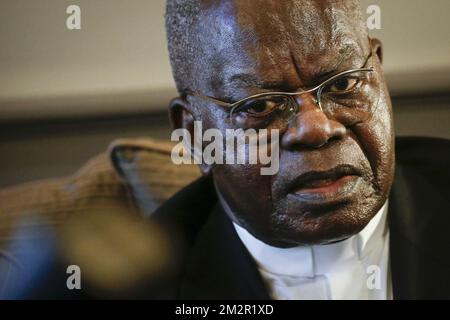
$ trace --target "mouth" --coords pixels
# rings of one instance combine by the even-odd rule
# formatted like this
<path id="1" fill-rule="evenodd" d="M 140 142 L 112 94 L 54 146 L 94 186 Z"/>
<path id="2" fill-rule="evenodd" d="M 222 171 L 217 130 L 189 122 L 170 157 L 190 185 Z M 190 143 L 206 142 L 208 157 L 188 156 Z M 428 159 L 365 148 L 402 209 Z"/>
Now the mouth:
<path id="1" fill-rule="evenodd" d="M 359 170 L 349 165 L 341 165 L 327 171 L 311 171 L 303 174 L 295 179 L 291 185 L 289 194 L 302 198 L 305 201 L 326 202 L 342 200 L 351 194 L 358 184 L 361 179 L 361 174 Z"/>

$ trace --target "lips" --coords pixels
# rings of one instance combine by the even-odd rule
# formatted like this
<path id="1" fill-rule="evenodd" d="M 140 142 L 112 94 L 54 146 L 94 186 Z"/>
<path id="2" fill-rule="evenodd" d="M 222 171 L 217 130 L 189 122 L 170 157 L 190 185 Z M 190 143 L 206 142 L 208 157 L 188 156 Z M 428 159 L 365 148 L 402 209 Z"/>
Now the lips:
<path id="1" fill-rule="evenodd" d="M 289 189 L 289 193 L 302 198 L 305 200 L 320 201 L 335 200 L 340 197 L 351 192 L 361 178 L 361 172 L 354 167 L 349 165 L 340 165 L 330 170 L 324 171 L 311 171 L 303 174 L 296 178 L 291 184 Z"/>

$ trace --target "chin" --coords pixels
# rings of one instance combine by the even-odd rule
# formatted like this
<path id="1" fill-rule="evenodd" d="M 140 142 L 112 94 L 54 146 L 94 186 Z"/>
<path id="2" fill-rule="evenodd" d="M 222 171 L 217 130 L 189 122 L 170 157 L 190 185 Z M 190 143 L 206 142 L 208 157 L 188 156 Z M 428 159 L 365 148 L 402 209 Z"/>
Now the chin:
<path id="1" fill-rule="evenodd" d="M 307 211 L 293 213 L 284 211 L 276 212 L 271 216 L 275 218 L 271 222 L 271 231 L 267 232 L 259 239 L 270 245 L 278 247 L 290 247 L 302 245 L 310 245 L 325 244 L 343 240 L 352 236 L 360 232 L 370 221 L 376 214 L 384 202 L 374 200 L 363 203 L 352 203 L 352 202 L 335 205 L 330 207 Z"/>

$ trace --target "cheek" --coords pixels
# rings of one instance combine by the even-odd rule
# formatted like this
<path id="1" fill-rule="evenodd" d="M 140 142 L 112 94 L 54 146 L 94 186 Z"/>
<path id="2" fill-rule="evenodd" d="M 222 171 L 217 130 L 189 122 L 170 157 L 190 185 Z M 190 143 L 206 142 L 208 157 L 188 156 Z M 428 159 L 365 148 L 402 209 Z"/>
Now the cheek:
<path id="1" fill-rule="evenodd" d="M 245 225 L 252 223 L 261 223 L 265 216 L 270 216 L 272 208 L 271 187 L 271 180 L 270 176 L 262 176 L 260 173 L 260 166 L 254 165 L 215 165 L 212 171 L 213 176 L 217 187 L 225 200 L 235 214 L 237 219 Z"/>
<path id="2" fill-rule="evenodd" d="M 358 143 L 359 143 L 369 162 L 374 176 L 374 187 L 376 191 L 383 194 L 387 194 L 393 179 L 395 158 L 394 151 L 394 139 L 391 110 L 388 103 L 380 104 L 387 107 L 381 107 L 365 122 L 357 125 L 351 129 Z"/>
<path id="3" fill-rule="evenodd" d="M 222 133 L 223 139 L 223 152 L 225 164 L 212 164 L 212 173 L 216 186 L 229 206 L 236 214 L 239 221 L 243 219 L 247 221 L 251 220 L 256 221 L 259 219 L 263 220 L 262 216 L 270 216 L 272 205 L 271 184 L 272 180 L 272 176 L 268 175 L 262 175 L 261 170 L 262 166 L 258 164 L 230 164 L 227 160 L 227 151 L 228 147 L 225 139 L 227 126 L 222 112 L 210 112 L 202 117 L 204 129 L 215 128 L 219 129 Z M 248 161 L 249 153 L 249 147 L 246 143 L 245 148 L 232 147 L 234 156 L 234 161 L 238 159 L 238 154 Z"/>

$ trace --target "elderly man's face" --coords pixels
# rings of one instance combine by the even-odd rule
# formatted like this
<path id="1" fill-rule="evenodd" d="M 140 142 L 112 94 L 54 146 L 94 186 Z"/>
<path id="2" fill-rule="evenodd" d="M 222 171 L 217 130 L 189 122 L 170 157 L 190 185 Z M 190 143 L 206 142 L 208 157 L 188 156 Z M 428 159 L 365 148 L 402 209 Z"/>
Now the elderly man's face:
<path id="1" fill-rule="evenodd" d="M 304 103 L 286 131 L 281 133 L 280 144 L 279 172 L 271 176 L 260 175 L 260 165 L 213 165 L 211 169 L 217 188 L 230 208 L 231 218 L 261 240 L 269 244 L 282 247 L 307 244 L 327 243 L 348 237 L 362 230 L 385 202 L 392 182 L 394 162 L 394 149 L 391 106 L 380 68 L 380 49 L 377 42 L 369 40 L 355 8 L 347 1 L 253 1 L 208 1 L 204 6 L 198 30 L 198 46 L 203 51 L 196 65 L 196 76 L 190 89 L 227 101 L 236 101 L 252 94 L 267 91 L 292 91 L 311 87 L 333 74 L 350 69 L 362 67 L 370 53 L 375 52 L 367 63 L 376 70 L 366 88 L 367 103 L 354 108 L 330 108 L 325 104 L 322 112 L 309 97 L 304 97 Z M 199 110 L 203 128 L 218 128 L 224 131 L 229 127 L 228 112 L 221 107 L 194 97 L 188 97 L 185 108 L 189 111 Z"/>

